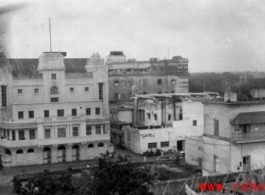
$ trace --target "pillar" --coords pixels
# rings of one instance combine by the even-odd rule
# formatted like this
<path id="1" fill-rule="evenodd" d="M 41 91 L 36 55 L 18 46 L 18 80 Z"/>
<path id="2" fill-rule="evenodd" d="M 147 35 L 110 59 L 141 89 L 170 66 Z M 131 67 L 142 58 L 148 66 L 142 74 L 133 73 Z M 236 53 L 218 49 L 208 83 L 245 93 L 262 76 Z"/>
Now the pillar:
<path id="1" fill-rule="evenodd" d="M 80 148 L 80 152 L 79 156 L 80 160 L 86 160 L 87 158 L 87 145 L 84 141 L 84 143 L 81 143 Z"/>
<path id="2" fill-rule="evenodd" d="M 72 160 L 72 149 L 73 145 L 72 144 L 68 144 L 66 147 L 66 160 L 67 162 L 71 162 Z"/>
<path id="3" fill-rule="evenodd" d="M 12 140 L 12 130 L 8 130 L 9 132 L 9 140 Z"/>
<path id="4" fill-rule="evenodd" d="M 58 146 L 57 145 L 53 145 L 51 149 L 51 163 L 57 163 L 57 148 Z"/>
<path id="5" fill-rule="evenodd" d="M 40 147 L 36 149 L 37 155 L 37 164 L 43 164 L 43 149 L 45 148 L 42 147 Z"/>
<path id="6" fill-rule="evenodd" d="M 11 151 L 11 158 L 12 162 L 11 163 L 12 167 L 13 167 L 17 165 L 16 160 L 16 151 L 17 150 L 13 149 Z"/>

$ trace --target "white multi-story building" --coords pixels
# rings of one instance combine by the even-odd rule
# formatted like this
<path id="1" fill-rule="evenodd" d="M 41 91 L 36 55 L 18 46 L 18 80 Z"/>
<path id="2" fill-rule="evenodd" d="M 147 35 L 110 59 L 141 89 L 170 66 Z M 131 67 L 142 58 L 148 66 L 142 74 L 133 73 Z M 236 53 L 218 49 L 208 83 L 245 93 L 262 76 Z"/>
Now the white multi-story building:
<path id="1" fill-rule="evenodd" d="M 74 59 L 64 58 L 67 54 L 63 52 L 45 52 L 37 59 L 6 59 L 2 53 L 0 57 L 0 85 L 1 89 L 0 94 L 0 141 L 1 159 L 4 166 L 14 166 L 60 162 L 92 159 L 108 150 L 113 150 L 110 144 L 109 123 L 108 92 L 108 68 L 98 54 L 93 54 L 90 59 Z"/>

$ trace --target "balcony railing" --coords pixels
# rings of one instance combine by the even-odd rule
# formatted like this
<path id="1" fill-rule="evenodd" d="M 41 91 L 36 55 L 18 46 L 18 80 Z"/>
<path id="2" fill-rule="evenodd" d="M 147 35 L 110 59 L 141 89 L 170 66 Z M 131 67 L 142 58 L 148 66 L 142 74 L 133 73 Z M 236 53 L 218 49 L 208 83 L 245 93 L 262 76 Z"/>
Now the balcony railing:
<path id="1" fill-rule="evenodd" d="M 14 140 L 0 139 L 0 145 L 1 147 L 12 148 L 26 147 L 35 146 L 52 145 L 76 143 L 89 142 L 102 141 L 106 141 L 110 140 L 110 134 L 101 134 L 99 135 L 82 136 L 72 137 L 64 137 L 58 138 L 42 139 L 22 140 Z"/>
<path id="2" fill-rule="evenodd" d="M 0 146 L 9 148 L 16 147 L 18 148 L 23 147 L 27 147 L 34 146 L 38 145 L 38 141 L 37 139 L 27 140 L 14 140 L 0 139 Z"/>
<path id="3" fill-rule="evenodd" d="M 265 131 L 255 131 L 257 132 L 243 133 L 233 133 L 232 135 L 232 139 L 237 142 L 244 141 L 251 141 L 264 140 L 265 142 Z"/>

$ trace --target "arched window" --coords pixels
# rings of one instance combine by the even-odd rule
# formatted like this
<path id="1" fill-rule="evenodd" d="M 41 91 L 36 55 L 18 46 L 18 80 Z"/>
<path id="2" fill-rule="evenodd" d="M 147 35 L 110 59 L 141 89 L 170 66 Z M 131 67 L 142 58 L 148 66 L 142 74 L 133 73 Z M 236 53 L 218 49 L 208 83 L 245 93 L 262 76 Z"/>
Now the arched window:
<path id="1" fill-rule="evenodd" d="M 104 144 L 103 143 L 99 143 L 98 146 L 99 147 L 104 147 Z"/>
<path id="2" fill-rule="evenodd" d="M 43 150 L 44 152 L 48 152 L 52 150 L 48 147 L 45 147 Z"/>
<path id="3" fill-rule="evenodd" d="M 93 148 L 94 146 L 94 144 L 90 144 L 89 143 L 88 148 Z"/>
<path id="4" fill-rule="evenodd" d="M 16 154 L 22 154 L 23 152 L 24 151 L 20 149 L 18 150 L 17 150 Z"/>
<path id="5" fill-rule="evenodd" d="M 51 90 L 51 94 L 58 94 L 58 90 L 57 87 L 52 87 Z"/>
<path id="6" fill-rule="evenodd" d="M 11 155 L 11 151 L 7 149 L 5 149 L 5 154 Z"/>
<path id="7" fill-rule="evenodd" d="M 27 153 L 34 153 L 34 149 L 30 148 L 31 149 L 28 149 Z"/>

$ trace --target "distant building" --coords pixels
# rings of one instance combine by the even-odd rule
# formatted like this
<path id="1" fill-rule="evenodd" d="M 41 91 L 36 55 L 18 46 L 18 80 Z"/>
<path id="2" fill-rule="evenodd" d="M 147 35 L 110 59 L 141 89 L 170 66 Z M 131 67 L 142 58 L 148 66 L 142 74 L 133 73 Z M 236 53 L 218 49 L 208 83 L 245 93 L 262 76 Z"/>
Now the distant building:
<path id="1" fill-rule="evenodd" d="M 126 56 L 121 52 L 111 52 L 109 56 L 105 59 L 109 69 L 109 99 L 111 102 L 120 101 L 126 101 L 135 94 L 152 94 L 175 93 L 184 93 L 188 92 L 188 59 L 184 58 L 180 56 L 175 56 L 169 60 L 160 60 L 156 58 L 152 58 L 148 61 L 137 61 L 134 59 L 130 59 L 126 60 Z"/>
<path id="2" fill-rule="evenodd" d="M 124 143 L 126 148 L 136 153 L 142 153 L 148 150 L 153 150 L 160 149 L 164 151 L 185 151 L 185 140 L 186 136 L 201 136 L 203 133 L 203 105 L 199 102 L 194 102 L 190 101 L 184 102 L 173 102 L 169 100 L 165 101 L 158 101 L 147 100 L 139 103 L 137 113 L 133 112 L 133 127 L 124 126 Z"/>
<path id="3" fill-rule="evenodd" d="M 80 160 L 93 159 L 101 153 L 107 150 L 114 150 L 110 144 L 108 94 L 108 84 L 107 67 L 98 54 L 93 54 L 91 59 L 70 59 L 64 58 L 67 53 L 61 52 L 43 52 L 39 59 L 7 59 L 1 53 L 0 62 L 0 86 L 1 90 L 0 97 L 0 148 L 3 166 L 15 166 L 75 161 Z"/>

